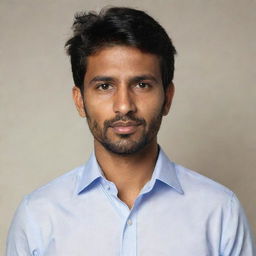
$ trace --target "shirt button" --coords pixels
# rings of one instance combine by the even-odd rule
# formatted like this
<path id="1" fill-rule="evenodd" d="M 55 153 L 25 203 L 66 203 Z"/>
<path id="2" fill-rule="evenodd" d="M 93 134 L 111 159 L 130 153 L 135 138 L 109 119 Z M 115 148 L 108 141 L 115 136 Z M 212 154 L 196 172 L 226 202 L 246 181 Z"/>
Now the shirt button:
<path id="1" fill-rule="evenodd" d="M 108 189 L 106 190 L 110 190 L 110 186 L 108 184 L 106 188 Z"/>
<path id="2" fill-rule="evenodd" d="M 35 248 L 35 250 L 33 250 L 32 255 L 35 256 L 39 256 L 38 252 Z"/>
<path id="3" fill-rule="evenodd" d="M 128 225 L 132 225 L 133 224 L 131 219 L 128 219 L 127 223 Z"/>

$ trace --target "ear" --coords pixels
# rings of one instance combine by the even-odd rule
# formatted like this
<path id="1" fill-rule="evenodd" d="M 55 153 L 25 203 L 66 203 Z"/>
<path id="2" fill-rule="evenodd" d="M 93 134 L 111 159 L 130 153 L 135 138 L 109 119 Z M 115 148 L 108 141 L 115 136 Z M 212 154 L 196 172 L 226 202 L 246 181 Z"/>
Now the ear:
<path id="1" fill-rule="evenodd" d="M 173 83 L 171 82 L 167 87 L 165 91 L 165 101 L 163 109 L 163 115 L 166 116 L 169 112 L 172 102 L 173 96 L 174 96 L 175 88 Z"/>
<path id="2" fill-rule="evenodd" d="M 73 99 L 79 114 L 82 117 L 86 117 L 86 115 L 84 105 L 83 96 L 81 92 L 80 88 L 79 88 L 76 86 L 75 85 L 72 89 L 72 91 Z"/>

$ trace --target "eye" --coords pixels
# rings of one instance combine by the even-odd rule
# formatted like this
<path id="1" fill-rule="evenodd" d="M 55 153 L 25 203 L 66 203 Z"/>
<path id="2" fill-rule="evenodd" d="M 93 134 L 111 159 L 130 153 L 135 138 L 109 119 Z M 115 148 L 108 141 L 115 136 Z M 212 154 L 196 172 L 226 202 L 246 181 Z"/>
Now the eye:
<path id="1" fill-rule="evenodd" d="M 109 84 L 107 83 L 103 83 L 96 86 L 98 87 L 95 87 L 99 90 L 105 91 L 110 89 L 113 87 Z"/>
<path id="2" fill-rule="evenodd" d="M 143 82 L 139 82 L 136 86 L 137 88 L 144 89 L 148 88 L 151 86 L 147 83 Z"/>

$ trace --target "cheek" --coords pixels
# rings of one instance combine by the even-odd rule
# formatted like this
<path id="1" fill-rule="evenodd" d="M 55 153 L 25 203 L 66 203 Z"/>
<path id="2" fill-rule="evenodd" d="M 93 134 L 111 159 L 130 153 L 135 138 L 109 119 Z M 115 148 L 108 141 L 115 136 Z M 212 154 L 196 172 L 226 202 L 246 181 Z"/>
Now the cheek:
<path id="1" fill-rule="evenodd" d="M 151 97 L 146 100 L 147 99 L 140 101 L 140 106 L 141 114 L 144 115 L 145 118 L 153 119 L 153 118 L 161 113 L 163 108 L 164 102 L 164 96 L 162 95 L 157 96 L 159 97 Z"/>
<path id="2" fill-rule="evenodd" d="M 85 103 L 86 107 L 87 116 L 92 124 L 96 122 L 98 126 L 98 127 L 102 128 L 104 124 L 104 121 L 111 119 L 112 115 L 111 113 L 111 109 L 109 106 L 109 105 L 102 101 L 98 101 L 91 98 L 90 100 Z"/>

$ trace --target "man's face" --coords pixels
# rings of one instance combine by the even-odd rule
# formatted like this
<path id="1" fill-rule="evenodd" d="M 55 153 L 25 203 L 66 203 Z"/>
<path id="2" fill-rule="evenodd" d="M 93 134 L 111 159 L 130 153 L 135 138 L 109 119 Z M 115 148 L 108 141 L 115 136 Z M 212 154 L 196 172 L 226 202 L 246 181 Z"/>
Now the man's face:
<path id="1" fill-rule="evenodd" d="M 84 95 L 82 96 L 80 90 L 76 87 L 73 88 L 73 97 L 80 115 L 87 118 L 88 124 L 96 143 L 103 145 L 105 149 L 117 154 L 131 154 L 139 151 L 150 143 L 156 143 L 156 137 L 162 120 L 162 116 L 167 114 L 169 110 L 174 90 L 172 84 L 164 93 L 161 77 L 160 63 L 158 57 L 152 54 L 142 52 L 136 48 L 124 46 L 113 46 L 104 48 L 100 50 L 94 55 L 88 57 L 87 62 L 87 70 L 84 79 Z"/>

